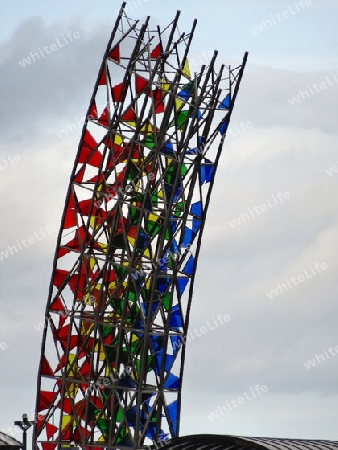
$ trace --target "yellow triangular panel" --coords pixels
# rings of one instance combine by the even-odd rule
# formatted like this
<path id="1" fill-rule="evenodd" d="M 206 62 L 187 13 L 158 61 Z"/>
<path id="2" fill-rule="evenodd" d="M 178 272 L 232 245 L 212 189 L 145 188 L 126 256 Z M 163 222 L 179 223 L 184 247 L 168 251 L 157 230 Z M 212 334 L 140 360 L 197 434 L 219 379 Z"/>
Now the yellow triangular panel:
<path id="1" fill-rule="evenodd" d="M 186 77 L 190 79 L 191 77 L 191 75 L 188 61 L 186 58 L 185 63 L 183 69 L 183 73 Z"/>
<path id="2" fill-rule="evenodd" d="M 132 122 L 129 121 L 125 123 L 129 123 L 127 124 L 133 127 L 136 128 L 136 122 Z"/>
<path id="3" fill-rule="evenodd" d="M 165 78 L 162 78 L 161 89 L 166 92 L 169 91 L 171 86 L 170 83 L 169 84 Z"/>
<path id="4" fill-rule="evenodd" d="M 176 110 L 179 110 L 181 107 L 182 109 L 183 103 L 181 100 L 177 99 L 175 99 L 175 104 Z"/>
<path id="5" fill-rule="evenodd" d="M 142 128 L 141 128 L 140 132 L 147 134 L 151 134 L 153 130 L 153 129 L 152 125 L 148 122 L 147 123 L 146 122 Z"/>
<path id="6" fill-rule="evenodd" d="M 99 247 L 101 248 L 103 252 L 107 252 L 107 250 L 108 246 L 105 244 L 98 242 Z"/>
<path id="7" fill-rule="evenodd" d="M 71 422 L 74 420 L 72 416 L 64 415 L 62 415 L 61 425 L 61 429 L 62 431 L 69 426 L 70 426 Z"/>
<path id="8" fill-rule="evenodd" d="M 143 253 L 143 256 L 146 258 L 151 259 L 151 257 L 150 253 L 148 249 L 145 249 Z"/>
<path id="9" fill-rule="evenodd" d="M 160 218 L 160 217 L 154 214 L 150 213 L 149 212 L 148 220 L 152 221 L 153 222 L 157 222 Z"/>
<path id="10" fill-rule="evenodd" d="M 114 143 L 118 145 L 120 145 L 123 143 L 123 139 L 122 136 L 118 135 L 115 135 L 114 138 Z"/>
<path id="11" fill-rule="evenodd" d="M 94 348 L 94 351 L 99 354 L 99 359 L 100 361 L 104 361 L 106 358 L 105 359 L 105 354 L 102 348 L 102 345 L 100 345 L 100 353 L 99 350 L 99 344 L 97 343 Z"/>

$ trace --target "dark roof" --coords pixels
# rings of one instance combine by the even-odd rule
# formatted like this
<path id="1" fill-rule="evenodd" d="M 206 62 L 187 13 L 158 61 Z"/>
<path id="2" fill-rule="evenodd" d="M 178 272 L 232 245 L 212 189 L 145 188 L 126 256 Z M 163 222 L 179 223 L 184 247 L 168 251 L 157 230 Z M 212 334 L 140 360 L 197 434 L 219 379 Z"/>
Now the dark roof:
<path id="1" fill-rule="evenodd" d="M 156 444 L 150 448 L 157 450 L 267 450 L 338 450 L 338 441 L 318 440 L 292 439 L 242 437 L 222 435 L 211 435 L 197 435 L 185 436 Z"/>
<path id="2" fill-rule="evenodd" d="M 6 434 L 7 433 L 0 432 L 0 448 L 7 447 L 21 447 L 22 445 L 23 444 L 12 437 Z"/>

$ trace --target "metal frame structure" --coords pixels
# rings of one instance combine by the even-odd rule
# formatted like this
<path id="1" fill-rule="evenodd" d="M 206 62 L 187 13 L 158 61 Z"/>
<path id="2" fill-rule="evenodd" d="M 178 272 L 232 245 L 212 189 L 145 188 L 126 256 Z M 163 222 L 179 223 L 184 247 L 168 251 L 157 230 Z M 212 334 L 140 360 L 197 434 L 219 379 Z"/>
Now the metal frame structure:
<path id="1" fill-rule="evenodd" d="M 47 306 L 39 372 L 36 408 L 37 420 L 33 440 L 36 449 L 53 450 L 76 445 L 83 449 L 140 448 L 157 441 L 178 436 L 185 347 L 196 267 L 206 215 L 219 159 L 248 54 L 237 68 L 216 64 L 217 52 L 198 73 L 190 74 L 188 55 L 196 25 L 187 34 L 178 32 L 179 11 L 167 28 L 151 28 L 149 16 L 143 24 L 126 16 L 123 4 L 112 32 L 89 106 L 67 195 L 57 246 Z"/>

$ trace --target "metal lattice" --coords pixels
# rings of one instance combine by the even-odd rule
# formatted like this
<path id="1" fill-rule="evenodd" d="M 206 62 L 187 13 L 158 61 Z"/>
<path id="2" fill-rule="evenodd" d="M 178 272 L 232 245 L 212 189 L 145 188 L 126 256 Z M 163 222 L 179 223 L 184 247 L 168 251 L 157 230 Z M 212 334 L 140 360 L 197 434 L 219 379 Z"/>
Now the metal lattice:
<path id="1" fill-rule="evenodd" d="M 223 65 L 216 69 L 216 52 L 208 65 L 195 74 L 189 72 L 188 54 L 196 24 L 188 34 L 177 32 L 179 13 L 166 29 L 151 29 L 148 17 L 143 25 L 127 17 L 123 6 L 117 19 L 105 54 L 90 104 L 69 186 L 57 247 L 47 307 L 38 385 L 36 412 L 38 416 L 33 439 L 45 450 L 68 447 L 73 443 L 84 449 L 138 447 L 179 435 L 182 373 L 184 365 L 185 338 L 187 334 L 194 279 L 204 223 L 219 158 L 247 57 L 241 66 L 233 69 Z"/>

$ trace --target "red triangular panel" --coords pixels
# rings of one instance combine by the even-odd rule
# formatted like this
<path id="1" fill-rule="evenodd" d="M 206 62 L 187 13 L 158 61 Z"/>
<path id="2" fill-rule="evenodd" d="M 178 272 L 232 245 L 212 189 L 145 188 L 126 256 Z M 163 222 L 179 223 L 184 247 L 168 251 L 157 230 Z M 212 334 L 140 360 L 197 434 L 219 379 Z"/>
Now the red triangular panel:
<path id="1" fill-rule="evenodd" d="M 135 78 L 136 86 L 136 93 L 138 94 L 144 92 L 147 88 L 149 83 L 148 80 L 147 80 L 142 77 L 138 75 L 137 74 Z"/>
<path id="2" fill-rule="evenodd" d="M 41 374 L 44 375 L 49 376 L 53 376 L 53 372 L 45 356 L 43 356 L 42 359 L 41 370 Z"/>
<path id="3" fill-rule="evenodd" d="M 112 49 L 109 54 L 108 57 L 119 63 L 120 61 L 120 49 L 118 44 L 117 46 Z"/>
<path id="4" fill-rule="evenodd" d="M 155 108 L 155 113 L 163 113 L 165 108 L 164 105 L 164 103 L 162 99 L 162 92 L 160 89 L 156 89 L 152 91 L 150 96 L 154 99 L 153 100 Z"/>
<path id="5" fill-rule="evenodd" d="M 38 404 L 38 412 L 46 409 L 50 407 L 56 397 L 57 394 L 54 392 L 40 391 L 40 394 Z"/>
<path id="6" fill-rule="evenodd" d="M 90 374 L 90 365 L 87 360 L 86 360 L 80 370 L 81 375 L 85 377 L 89 376 Z"/>
<path id="7" fill-rule="evenodd" d="M 58 269 L 56 269 L 56 272 L 54 277 L 53 284 L 58 288 L 60 288 L 63 283 L 64 283 L 65 279 L 69 274 L 69 272 L 64 270 Z"/>
<path id="8" fill-rule="evenodd" d="M 65 308 L 60 298 L 59 297 L 54 300 L 49 308 L 50 310 L 55 311 L 65 311 Z"/>
<path id="9" fill-rule="evenodd" d="M 105 85 L 107 84 L 106 71 L 105 67 L 104 67 L 100 76 L 99 80 L 98 85 Z"/>
<path id="10" fill-rule="evenodd" d="M 109 116 L 108 107 L 106 107 L 103 111 L 100 117 L 99 116 L 98 122 L 104 126 L 108 127 L 109 120 Z"/>
<path id="11" fill-rule="evenodd" d="M 63 409 L 65 413 L 71 415 L 73 413 L 72 410 L 72 402 L 70 398 L 65 398 L 64 400 Z"/>
<path id="12" fill-rule="evenodd" d="M 70 252 L 71 251 L 63 248 L 58 248 L 57 255 L 57 257 L 58 259 L 62 257 Z"/>
<path id="13" fill-rule="evenodd" d="M 74 178 L 74 182 L 79 183 L 81 183 L 83 181 L 83 177 L 85 172 L 85 166 L 82 166 L 78 173 L 76 174 Z"/>
<path id="14" fill-rule="evenodd" d="M 56 448 L 57 444 L 58 443 L 49 443 L 43 442 L 41 443 L 43 450 L 54 450 Z"/>
<path id="15" fill-rule="evenodd" d="M 77 222 L 75 210 L 73 209 L 67 209 L 66 212 L 63 227 L 63 229 L 67 229 L 72 227 L 77 226 Z"/>
<path id="16" fill-rule="evenodd" d="M 65 313 L 64 315 L 60 315 L 59 318 L 59 322 L 58 327 L 61 328 L 64 324 L 68 316 Z"/>
<path id="17" fill-rule="evenodd" d="M 88 148 L 83 146 L 80 153 L 78 161 L 80 163 L 85 163 L 90 165 L 94 167 L 99 167 L 101 163 L 102 157 L 102 155 L 98 149 L 94 151 Z"/>
<path id="18" fill-rule="evenodd" d="M 161 44 L 159 43 L 152 51 L 150 55 L 151 59 L 157 59 L 160 55 L 162 51 Z"/>
<path id="19" fill-rule="evenodd" d="M 55 434 L 58 429 L 57 427 L 49 423 L 46 423 L 46 433 L 48 440 Z"/>
<path id="20" fill-rule="evenodd" d="M 97 107 L 96 109 L 96 104 L 95 100 L 94 100 L 90 108 L 89 115 L 89 119 L 96 119 L 98 118 Z"/>
<path id="21" fill-rule="evenodd" d="M 136 122 L 137 120 L 136 114 L 134 109 L 132 108 L 130 108 L 122 115 L 121 120 L 127 122 Z"/>
<path id="22" fill-rule="evenodd" d="M 71 190 L 67 206 L 67 208 L 73 208 L 75 207 L 74 196 L 73 192 Z"/>
<path id="23" fill-rule="evenodd" d="M 91 150 L 97 147 L 99 145 L 87 129 L 84 135 L 82 146 L 83 147 L 85 147 L 91 149 Z"/>
<path id="24" fill-rule="evenodd" d="M 38 414 L 36 419 L 36 423 L 37 431 L 40 431 L 42 425 L 46 416 L 47 415 Z"/>
<path id="25" fill-rule="evenodd" d="M 114 102 L 120 102 L 124 101 L 127 92 L 128 84 L 126 83 L 120 83 L 112 88 L 112 97 Z"/>
<path id="26" fill-rule="evenodd" d="M 81 442 L 83 440 L 83 436 L 86 436 L 88 438 L 90 435 L 91 434 L 90 431 L 85 429 L 84 427 L 80 426 L 81 434 L 78 429 L 77 427 L 74 433 L 74 441 L 77 442 Z"/>

